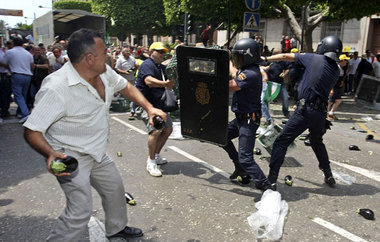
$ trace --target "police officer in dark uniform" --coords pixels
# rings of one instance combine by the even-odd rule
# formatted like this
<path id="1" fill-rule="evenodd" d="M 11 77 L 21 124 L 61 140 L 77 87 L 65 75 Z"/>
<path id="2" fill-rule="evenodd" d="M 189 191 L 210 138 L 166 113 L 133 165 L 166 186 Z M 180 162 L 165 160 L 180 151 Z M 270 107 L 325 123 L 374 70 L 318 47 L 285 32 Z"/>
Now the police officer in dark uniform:
<path id="1" fill-rule="evenodd" d="M 268 177 L 273 186 L 276 182 L 280 168 L 284 160 L 287 148 L 294 140 L 298 136 L 308 128 L 310 133 L 309 137 L 312 148 L 319 162 L 319 167 L 323 172 L 325 177 L 325 181 L 330 187 L 334 187 L 335 183 L 331 170 L 328 156 L 322 137 L 331 124 L 326 118 L 327 114 L 327 102 L 330 91 L 339 79 L 339 69 L 337 64 L 339 55 L 342 49 L 342 43 L 336 36 L 329 36 L 324 38 L 318 46 L 317 50 L 317 54 L 309 53 L 304 54 L 292 53 L 275 55 L 264 59 L 267 61 L 279 61 L 284 60 L 289 61 L 293 61 L 297 64 L 304 66 L 305 70 L 298 87 L 298 95 L 299 99 L 296 111 L 291 117 L 282 131 L 273 144 L 273 149 L 270 162 L 270 171 Z"/>
<path id="2" fill-rule="evenodd" d="M 261 113 L 261 103 L 260 99 L 262 87 L 262 77 L 257 63 L 261 61 L 260 56 L 260 47 L 257 42 L 250 38 L 240 39 L 233 47 L 232 52 L 232 61 L 234 65 L 239 70 L 235 73 L 231 73 L 232 78 L 229 83 L 229 88 L 230 92 L 234 92 L 232 102 L 232 110 L 235 114 L 236 118 L 231 121 L 228 126 L 228 143 L 224 148 L 235 165 L 235 171 L 230 178 L 233 179 L 239 175 L 244 173 L 253 179 L 257 188 L 264 191 L 272 188 L 270 183 L 259 166 L 254 160 L 253 155 L 253 151 L 255 144 L 255 135 L 260 123 Z M 239 136 L 239 153 L 236 149 L 231 140 Z"/>

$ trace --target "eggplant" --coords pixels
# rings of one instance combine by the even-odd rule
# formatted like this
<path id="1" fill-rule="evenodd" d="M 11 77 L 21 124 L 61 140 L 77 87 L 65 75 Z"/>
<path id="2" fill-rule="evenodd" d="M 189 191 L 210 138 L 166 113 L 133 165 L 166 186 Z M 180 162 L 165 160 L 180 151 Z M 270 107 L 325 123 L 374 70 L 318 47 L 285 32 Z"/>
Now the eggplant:
<path id="1" fill-rule="evenodd" d="M 57 174 L 62 173 L 71 173 L 75 171 L 78 167 L 78 162 L 75 158 L 71 156 L 67 156 L 65 159 L 59 158 L 57 158 L 51 162 L 50 167 L 50 168 L 52 172 Z"/>
<path id="2" fill-rule="evenodd" d="M 136 201 L 135 200 L 131 194 L 127 192 L 125 192 L 126 203 L 133 206 L 136 205 Z"/>
<path id="3" fill-rule="evenodd" d="M 350 145 L 349 148 L 349 150 L 353 150 L 360 151 L 360 148 L 358 146 L 354 145 Z"/>
<path id="4" fill-rule="evenodd" d="M 289 186 L 292 186 L 293 183 L 292 176 L 288 175 L 287 176 L 286 175 L 284 179 L 285 183 L 286 184 Z"/>
<path id="5" fill-rule="evenodd" d="M 374 216 L 374 212 L 372 210 L 364 208 L 365 209 L 357 209 L 357 213 L 364 217 L 365 219 L 370 220 L 375 220 Z"/>
<path id="6" fill-rule="evenodd" d="M 311 143 L 309 139 L 306 139 L 304 142 L 305 145 L 307 146 L 311 146 Z"/>
<path id="7" fill-rule="evenodd" d="M 159 116 L 154 116 L 153 119 L 153 125 L 156 130 L 160 130 L 164 127 L 165 123 L 163 119 Z"/>
<path id="8" fill-rule="evenodd" d="M 254 154 L 257 155 L 261 155 L 262 153 L 260 149 L 258 148 L 254 148 Z"/>

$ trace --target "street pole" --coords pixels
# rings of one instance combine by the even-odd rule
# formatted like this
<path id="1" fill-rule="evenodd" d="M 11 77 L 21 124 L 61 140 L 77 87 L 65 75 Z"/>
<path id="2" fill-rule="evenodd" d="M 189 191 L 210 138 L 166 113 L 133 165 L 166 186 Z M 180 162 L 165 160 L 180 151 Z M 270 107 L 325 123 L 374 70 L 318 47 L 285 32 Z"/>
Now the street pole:
<path id="1" fill-rule="evenodd" d="M 302 9 L 302 30 L 301 34 L 302 32 L 301 41 L 301 48 L 300 48 L 303 53 L 304 47 L 303 49 L 304 36 L 305 20 L 305 6 L 303 6 Z"/>
<path id="2" fill-rule="evenodd" d="M 232 1 L 228 0 L 228 30 L 227 35 L 228 39 L 227 44 L 227 49 L 231 48 L 230 47 L 230 40 L 231 32 L 230 34 L 231 30 L 231 2 Z"/>

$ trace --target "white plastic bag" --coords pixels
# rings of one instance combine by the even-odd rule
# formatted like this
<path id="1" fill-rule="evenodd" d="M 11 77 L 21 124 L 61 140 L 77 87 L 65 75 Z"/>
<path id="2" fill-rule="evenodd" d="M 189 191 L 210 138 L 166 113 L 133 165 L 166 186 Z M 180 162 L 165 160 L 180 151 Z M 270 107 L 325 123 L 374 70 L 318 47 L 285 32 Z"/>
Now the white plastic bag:
<path id="1" fill-rule="evenodd" d="M 282 236 L 283 232 L 284 219 L 288 212 L 288 206 L 287 202 L 281 199 L 281 195 L 279 192 L 268 189 L 263 194 L 261 201 L 257 202 L 255 206 L 258 210 L 251 215 L 247 218 L 249 224 L 252 228 L 256 235 L 256 238 L 261 239 L 275 240 L 279 240 Z"/>
<path id="2" fill-rule="evenodd" d="M 352 185 L 352 182 L 353 184 L 356 180 L 355 177 L 353 177 L 347 174 L 340 172 L 336 171 L 332 171 L 332 173 L 335 179 L 336 179 L 348 185 Z"/>

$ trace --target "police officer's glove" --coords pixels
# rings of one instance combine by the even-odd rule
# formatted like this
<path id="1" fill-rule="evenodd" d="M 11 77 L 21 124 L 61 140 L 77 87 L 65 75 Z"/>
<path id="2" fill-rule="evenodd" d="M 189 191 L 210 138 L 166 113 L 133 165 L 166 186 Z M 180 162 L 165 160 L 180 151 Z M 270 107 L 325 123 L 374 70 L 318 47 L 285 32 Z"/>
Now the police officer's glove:
<path id="1" fill-rule="evenodd" d="M 326 119 L 325 126 L 326 131 L 328 129 L 332 130 L 331 129 L 331 126 L 333 126 L 332 122 L 330 120 Z"/>

